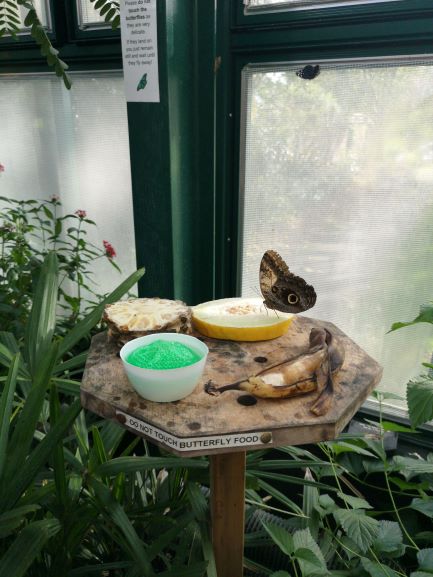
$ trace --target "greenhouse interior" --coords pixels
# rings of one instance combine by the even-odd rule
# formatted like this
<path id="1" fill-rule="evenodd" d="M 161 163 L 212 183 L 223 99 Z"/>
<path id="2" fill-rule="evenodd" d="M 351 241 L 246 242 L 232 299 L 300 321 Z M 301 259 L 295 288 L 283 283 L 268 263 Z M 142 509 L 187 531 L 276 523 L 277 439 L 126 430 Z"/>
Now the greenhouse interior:
<path id="1" fill-rule="evenodd" d="M 433 575 L 433 5 L 432 0 L 0 0 L 0 577 L 428 577 Z"/>

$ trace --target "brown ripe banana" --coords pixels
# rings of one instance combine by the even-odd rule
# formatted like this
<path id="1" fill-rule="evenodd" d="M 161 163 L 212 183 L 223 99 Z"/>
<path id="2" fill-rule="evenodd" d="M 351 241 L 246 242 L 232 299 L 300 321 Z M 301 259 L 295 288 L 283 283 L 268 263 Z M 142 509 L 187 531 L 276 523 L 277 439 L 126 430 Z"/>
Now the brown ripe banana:
<path id="1" fill-rule="evenodd" d="M 209 382 L 205 389 L 209 394 L 216 395 L 229 390 L 242 390 L 258 398 L 271 399 L 284 399 L 318 390 L 320 394 L 311 410 L 317 416 L 325 414 L 329 410 L 333 393 L 333 374 L 338 371 L 344 360 L 344 352 L 342 348 L 336 345 L 332 335 L 327 329 L 314 329 L 310 333 L 310 346 L 309 350 L 295 358 L 272 366 L 244 380 L 220 387 L 215 387 Z"/>

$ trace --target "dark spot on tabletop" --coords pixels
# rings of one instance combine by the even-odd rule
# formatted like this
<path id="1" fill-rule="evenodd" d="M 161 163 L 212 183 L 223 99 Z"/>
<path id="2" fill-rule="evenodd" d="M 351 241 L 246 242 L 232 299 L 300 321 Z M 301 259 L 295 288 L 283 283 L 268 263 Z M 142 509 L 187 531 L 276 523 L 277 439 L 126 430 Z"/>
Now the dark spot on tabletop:
<path id="1" fill-rule="evenodd" d="M 302 414 L 299 412 L 298 412 L 294 414 L 294 416 L 296 419 L 300 419 L 302 418 Z"/>
<path id="2" fill-rule="evenodd" d="M 139 404 L 139 408 L 141 409 L 145 409 L 147 405 L 145 404 L 147 403 L 141 402 Z"/>
<path id="3" fill-rule="evenodd" d="M 175 422 L 173 421 L 168 421 L 167 424 L 168 427 L 173 427 L 175 426 Z"/>
<path id="4" fill-rule="evenodd" d="M 267 357 L 259 356 L 254 358 L 254 361 L 260 363 L 264 363 L 268 361 Z"/>
<path id="5" fill-rule="evenodd" d="M 193 431 L 198 430 L 201 428 L 201 423 L 197 422 L 192 422 L 187 424 L 188 428 Z"/>
<path id="6" fill-rule="evenodd" d="M 113 399 L 114 401 L 118 401 L 122 398 L 119 396 L 114 396 Z"/>
<path id="7" fill-rule="evenodd" d="M 123 424 L 127 423 L 126 422 L 126 417 L 122 414 L 117 414 L 116 417 L 119 422 Z"/>
<path id="8" fill-rule="evenodd" d="M 237 402 L 242 405 L 245 406 L 251 406 L 257 404 L 257 399 L 251 395 L 242 395 L 237 398 Z"/>
<path id="9" fill-rule="evenodd" d="M 134 408 L 137 406 L 137 402 L 135 401 L 130 401 L 128 405 L 128 407 L 133 409 Z"/>

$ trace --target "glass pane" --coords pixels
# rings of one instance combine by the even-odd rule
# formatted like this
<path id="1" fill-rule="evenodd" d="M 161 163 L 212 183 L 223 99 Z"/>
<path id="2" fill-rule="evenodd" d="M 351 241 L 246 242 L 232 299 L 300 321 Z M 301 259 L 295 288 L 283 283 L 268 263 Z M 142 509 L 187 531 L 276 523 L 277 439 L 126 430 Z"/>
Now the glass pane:
<path id="1" fill-rule="evenodd" d="M 265 250 L 276 249 L 294 272 L 314 286 L 318 295 L 317 305 L 305 315 L 332 321 L 384 366 L 383 389 L 403 392 L 407 380 L 421 372 L 420 362 L 430 361 L 433 348 L 433 331 L 430 325 L 420 325 L 387 335 L 392 322 L 412 319 L 418 314 L 419 306 L 431 300 L 433 283 L 433 112 L 433 68 L 428 62 L 409 65 L 383 65 L 321 66 L 320 74 L 313 80 L 301 79 L 296 73 L 300 67 L 247 68 L 243 77 L 246 108 L 244 112 L 245 147 L 244 153 L 243 238 L 241 291 L 244 296 L 257 294 L 259 262 Z"/>
<path id="2" fill-rule="evenodd" d="M 103 26 L 110 27 L 110 25 L 105 23 L 105 18 L 99 14 L 99 11 L 94 8 L 94 2 L 93 4 L 88 0 L 77 0 L 79 24 L 82 27 L 92 27 L 96 26 L 99 27 Z"/>
<path id="3" fill-rule="evenodd" d="M 48 4 L 48 0 L 32 0 L 39 18 L 43 26 L 48 29 L 51 29 L 50 10 Z M 20 28 L 25 31 L 29 29 L 24 25 L 24 21 L 29 11 L 25 7 L 19 6 L 18 9 L 21 22 Z"/>
<path id="4" fill-rule="evenodd" d="M 73 74 L 73 88 L 69 92 L 53 74 L 36 76 L 0 76 L 0 115 L 1 119 L 0 162 L 5 168 L 0 180 L 0 195 L 18 199 L 46 199 L 59 194 L 64 214 L 85 209 L 88 218 L 96 221 L 97 227 L 88 227 L 88 240 L 101 248 L 104 240 L 111 242 L 117 253 L 116 261 L 122 269 L 121 275 L 104 259 L 95 260 L 92 269 L 100 293 L 108 292 L 136 269 L 126 106 L 122 74 L 106 72 L 95 74 Z"/>
<path id="5" fill-rule="evenodd" d="M 316 8 L 346 5 L 367 4 L 392 1 L 401 1 L 399 0 L 246 0 L 244 2 L 247 6 L 247 10 L 264 9 L 268 8 L 286 10 L 294 8 Z"/>

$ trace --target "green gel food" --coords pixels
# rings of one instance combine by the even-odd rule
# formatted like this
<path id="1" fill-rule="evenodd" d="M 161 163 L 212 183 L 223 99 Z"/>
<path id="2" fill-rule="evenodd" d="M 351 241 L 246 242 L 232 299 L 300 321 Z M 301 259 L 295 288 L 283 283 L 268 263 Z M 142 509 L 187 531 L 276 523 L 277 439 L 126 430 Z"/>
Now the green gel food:
<path id="1" fill-rule="evenodd" d="M 126 360 L 130 364 L 141 368 L 148 369 L 162 370 L 179 368 L 188 366 L 193 364 L 200 360 L 202 356 L 193 350 L 179 342 L 175 341 L 156 340 L 150 344 L 139 347 L 129 354 Z"/>

